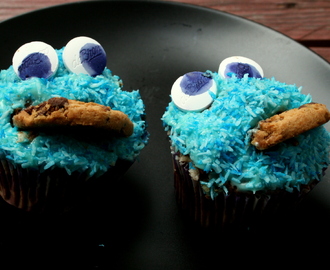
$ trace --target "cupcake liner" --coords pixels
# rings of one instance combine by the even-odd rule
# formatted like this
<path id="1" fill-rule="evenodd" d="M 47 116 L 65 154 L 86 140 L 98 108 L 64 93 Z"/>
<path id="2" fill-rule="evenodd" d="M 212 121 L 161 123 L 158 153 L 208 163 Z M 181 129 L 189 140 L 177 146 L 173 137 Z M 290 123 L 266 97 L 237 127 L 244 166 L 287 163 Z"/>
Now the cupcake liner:
<path id="1" fill-rule="evenodd" d="M 56 212 L 60 213 L 68 211 L 82 203 L 88 198 L 88 192 L 92 192 L 92 188 L 97 188 L 97 184 L 103 181 L 113 181 L 120 178 L 129 168 L 134 162 L 122 160 L 118 160 L 115 166 L 99 178 L 90 177 L 85 173 L 75 173 L 68 175 L 65 169 L 60 168 L 50 169 L 42 173 L 33 169 L 25 169 L 18 165 L 14 165 L 9 161 L 5 159 L 0 159 L 0 195 L 4 201 L 20 209 L 30 212 Z"/>
<path id="2" fill-rule="evenodd" d="M 229 228 L 237 228 L 246 229 L 281 212 L 293 210 L 305 196 L 309 192 L 313 189 L 317 182 L 316 180 L 307 185 L 302 186 L 300 191 L 295 190 L 291 193 L 284 190 L 279 190 L 251 193 L 253 192 L 239 192 L 234 187 L 227 185 L 228 193 L 220 192 L 213 200 L 204 194 L 200 181 L 192 179 L 189 172 L 189 166 L 187 162 L 179 162 L 179 153 L 173 154 L 174 178 L 174 183 L 177 201 L 180 208 L 201 227 L 207 227 L 219 228 L 222 230 Z"/>

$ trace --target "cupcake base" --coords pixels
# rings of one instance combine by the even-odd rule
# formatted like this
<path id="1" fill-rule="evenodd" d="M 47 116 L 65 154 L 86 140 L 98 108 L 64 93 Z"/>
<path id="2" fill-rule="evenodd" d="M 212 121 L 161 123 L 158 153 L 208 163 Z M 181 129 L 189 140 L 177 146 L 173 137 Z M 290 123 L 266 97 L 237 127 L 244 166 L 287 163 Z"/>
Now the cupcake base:
<path id="1" fill-rule="evenodd" d="M 95 188 L 104 181 L 113 181 L 121 178 L 133 163 L 133 162 L 122 160 L 117 161 L 116 166 L 112 167 L 109 171 L 100 177 L 96 178 L 89 178 L 87 174 L 75 173 L 68 175 L 65 169 L 58 168 L 40 173 L 36 170 L 30 169 L 25 169 L 18 165 L 14 166 L 12 163 L 5 159 L 0 159 L 0 196 L 8 203 L 20 209 L 30 212 L 54 212 L 61 213 L 66 212 L 84 202 L 88 198 L 88 194 Z"/>
<path id="2" fill-rule="evenodd" d="M 177 201 L 180 208 L 192 219 L 200 226 L 208 228 L 211 227 L 223 230 L 230 228 L 248 229 L 262 221 L 273 217 L 277 214 L 292 211 L 299 203 L 303 199 L 307 193 L 311 191 L 317 182 L 316 180 L 308 185 L 302 186 L 300 191 L 295 190 L 291 193 L 284 190 L 278 190 L 263 192 L 257 192 L 254 194 L 251 192 L 239 192 L 235 187 L 227 186 L 228 192 L 221 192 L 213 199 L 206 196 L 199 181 L 193 180 L 189 172 L 189 167 L 187 162 L 179 161 L 179 153 L 173 154 L 174 179 L 174 183 Z"/>

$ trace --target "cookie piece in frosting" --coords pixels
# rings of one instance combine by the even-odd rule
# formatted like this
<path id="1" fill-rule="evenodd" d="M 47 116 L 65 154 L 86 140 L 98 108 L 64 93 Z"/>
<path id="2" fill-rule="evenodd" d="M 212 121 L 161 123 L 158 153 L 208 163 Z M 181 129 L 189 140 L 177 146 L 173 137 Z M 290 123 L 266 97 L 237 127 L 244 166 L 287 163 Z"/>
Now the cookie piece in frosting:
<path id="1" fill-rule="evenodd" d="M 101 105 L 93 102 L 83 102 L 60 97 L 54 97 L 35 106 L 31 106 L 21 111 L 13 116 L 13 124 L 21 130 L 53 130 L 57 128 L 72 129 L 91 129 L 106 131 L 118 135 L 127 137 L 133 134 L 133 124 L 127 115 L 120 111 L 111 109 L 110 107 Z"/>
<path id="2" fill-rule="evenodd" d="M 324 124 L 330 120 L 330 113 L 325 105 L 317 103 L 308 103 L 297 108 L 286 111 L 280 114 L 275 115 L 265 120 L 259 122 L 258 130 L 254 133 L 253 138 L 251 143 L 259 150 L 264 150 L 269 148 L 279 143 L 296 136 L 311 129 L 312 129 Z"/>

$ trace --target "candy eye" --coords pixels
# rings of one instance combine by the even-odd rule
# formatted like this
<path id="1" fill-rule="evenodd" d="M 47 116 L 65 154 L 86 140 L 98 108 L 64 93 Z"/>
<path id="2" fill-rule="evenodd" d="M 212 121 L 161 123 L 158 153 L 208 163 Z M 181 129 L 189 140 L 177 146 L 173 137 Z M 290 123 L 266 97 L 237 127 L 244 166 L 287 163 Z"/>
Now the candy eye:
<path id="1" fill-rule="evenodd" d="M 248 74 L 248 77 L 262 78 L 264 75 L 263 71 L 260 65 L 254 61 L 248 58 L 239 56 L 234 56 L 224 59 L 220 64 L 218 73 L 224 78 L 229 78 L 233 74 L 234 74 L 239 78 L 243 78 L 244 74 Z"/>
<path id="2" fill-rule="evenodd" d="M 91 76 L 96 76 L 102 74 L 106 65 L 107 60 L 105 51 L 101 45 L 95 40 L 91 38 L 82 36 L 81 37 L 77 37 L 69 41 L 65 47 L 63 53 L 63 61 L 67 69 L 74 73 L 78 74 L 80 73 L 87 74 Z"/>
<path id="3" fill-rule="evenodd" d="M 53 47 L 43 42 L 37 41 L 32 41 L 34 42 L 27 43 L 21 46 L 15 53 L 12 60 L 14 70 L 18 76 L 23 80 L 34 77 L 43 78 L 49 78 L 56 73 L 58 66 L 58 59 L 57 54 Z"/>
<path id="4" fill-rule="evenodd" d="M 178 78 L 174 83 L 171 90 L 171 96 L 174 103 L 178 108 L 184 111 L 201 111 L 207 108 L 213 101 L 213 99 L 209 91 L 216 94 L 217 90 L 216 84 L 214 80 L 212 79 L 211 74 L 195 71 L 194 72 L 190 72 Z"/>

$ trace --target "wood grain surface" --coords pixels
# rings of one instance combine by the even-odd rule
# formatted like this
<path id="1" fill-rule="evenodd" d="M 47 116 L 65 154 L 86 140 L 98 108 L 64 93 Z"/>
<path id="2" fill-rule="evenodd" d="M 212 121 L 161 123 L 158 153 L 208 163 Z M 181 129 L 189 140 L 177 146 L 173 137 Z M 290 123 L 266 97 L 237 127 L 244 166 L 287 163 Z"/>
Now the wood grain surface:
<path id="1" fill-rule="evenodd" d="M 243 17 L 271 28 L 284 34 L 299 42 L 312 50 L 329 62 L 330 62 L 330 0 L 319 1 L 315 0 L 280 1 L 276 0 L 238 0 L 234 1 L 226 0 L 168 0 L 166 1 L 179 2 L 201 6 L 226 12 Z M 7 0 L 0 2 L 0 22 L 11 18 L 34 10 L 67 3 L 79 2 L 75 0 Z"/>

